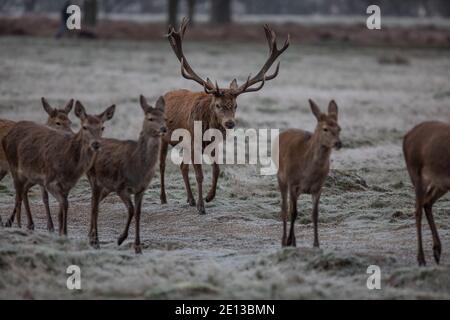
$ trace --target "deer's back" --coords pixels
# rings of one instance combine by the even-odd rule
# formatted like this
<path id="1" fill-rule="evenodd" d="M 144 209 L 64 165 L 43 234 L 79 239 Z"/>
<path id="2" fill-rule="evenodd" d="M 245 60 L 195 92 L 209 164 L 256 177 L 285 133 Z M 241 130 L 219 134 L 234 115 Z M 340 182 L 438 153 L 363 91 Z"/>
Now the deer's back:
<path id="1" fill-rule="evenodd" d="M 404 155 L 409 171 L 413 173 L 421 174 L 429 178 L 439 178 L 450 180 L 450 125 L 442 122 L 432 121 L 434 122 L 425 122 L 420 124 L 407 133 L 404 139 L 403 146 Z"/>
<path id="2" fill-rule="evenodd" d="M 8 120 L 4 119 L 0 119 L 0 142 L 1 142 L 15 124 L 15 122 Z M 7 170 L 8 168 L 8 164 L 5 153 L 2 146 L 0 144 L 0 170 Z"/>
<path id="3" fill-rule="evenodd" d="M 71 134 L 49 128 L 45 126 L 36 124 L 32 122 L 22 121 L 13 126 L 7 135 L 3 138 L 3 146 L 10 165 L 14 167 L 20 174 L 25 176 L 36 183 L 42 183 L 45 176 L 54 175 L 58 175 L 66 173 L 69 178 L 72 175 L 70 163 L 78 161 L 79 155 L 75 154 L 67 154 L 67 150 L 71 138 Z"/>

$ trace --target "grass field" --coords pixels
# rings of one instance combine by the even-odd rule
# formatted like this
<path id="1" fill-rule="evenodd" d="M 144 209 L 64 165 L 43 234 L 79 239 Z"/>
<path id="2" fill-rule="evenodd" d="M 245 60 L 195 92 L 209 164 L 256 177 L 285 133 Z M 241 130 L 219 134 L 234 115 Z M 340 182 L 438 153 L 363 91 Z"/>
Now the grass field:
<path id="1" fill-rule="evenodd" d="M 448 50 L 362 48 L 358 47 L 292 45 L 282 58 L 280 75 L 257 93 L 244 95 L 238 99 L 238 126 L 244 128 L 299 128 L 313 130 L 315 123 L 307 102 L 312 97 L 323 108 L 334 98 L 340 108 L 343 149 L 332 154 L 332 171 L 324 190 L 319 213 L 321 249 L 312 249 L 311 200 L 303 195 L 299 201 L 300 216 L 297 225 L 297 249 L 281 249 L 280 198 L 275 176 L 260 176 L 256 167 L 248 165 L 223 166 L 216 201 L 206 205 L 208 215 L 200 216 L 186 204 L 186 195 L 178 167 L 168 162 L 166 180 L 169 205 L 159 205 L 159 176 L 155 177 L 145 197 L 141 231 L 144 254 L 136 257 L 132 248 L 133 227 L 126 243 L 119 248 L 115 242 L 125 223 L 126 211 L 118 197 L 112 195 L 103 202 L 99 219 L 100 251 L 89 248 L 87 236 L 90 207 L 90 191 L 86 178 L 82 179 L 71 193 L 69 213 L 69 237 L 65 239 L 46 232 L 45 216 L 38 187 L 31 192 L 36 231 L 0 228 L 0 298 L 228 298 L 232 299 L 365 298 L 450 298 L 450 199 L 448 195 L 436 204 L 434 212 L 443 247 L 441 266 L 436 266 L 432 258 L 431 234 L 424 218 L 424 244 L 428 267 L 416 267 L 416 240 L 413 191 L 405 167 L 401 150 L 402 136 L 412 127 L 423 120 L 434 119 L 450 122 L 450 55 Z M 140 130 L 142 113 L 137 98 L 142 92 L 152 102 L 169 90 L 180 88 L 201 89 L 195 84 L 181 78 L 177 62 L 167 42 L 83 41 L 0 37 L 0 117 L 14 120 L 27 119 L 43 122 L 46 118 L 39 101 L 44 95 L 52 105 L 62 105 L 70 98 L 80 99 L 89 111 L 98 112 L 113 103 L 117 104 L 115 118 L 106 125 L 105 136 L 126 139 L 136 139 Z M 190 42 L 184 47 L 191 64 L 198 73 L 218 80 L 219 84 L 226 85 L 236 76 L 242 82 L 250 72 L 254 74 L 265 60 L 266 44 Z M 0 182 L 0 214 L 4 222 L 13 209 L 14 189 L 9 176 Z M 66 268 L 72 264 L 80 265 L 82 273 L 82 291 L 71 291 L 66 288 Z M 382 289 L 370 291 L 366 286 L 368 265 L 379 265 L 382 272 Z M 379 63 L 395 56 L 404 57 L 404 64 Z M 206 189 L 210 184 L 210 169 L 206 167 Z M 56 219 L 57 203 L 52 199 L 52 208 Z M 193 171 L 190 182 L 195 187 Z M 79 121 L 71 115 L 74 125 Z"/>

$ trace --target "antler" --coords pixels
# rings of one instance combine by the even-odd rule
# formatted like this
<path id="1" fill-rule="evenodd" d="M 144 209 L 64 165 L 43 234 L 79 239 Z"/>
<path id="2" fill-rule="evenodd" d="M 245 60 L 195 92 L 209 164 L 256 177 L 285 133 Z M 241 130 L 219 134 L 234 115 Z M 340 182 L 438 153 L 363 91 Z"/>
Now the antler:
<path id="1" fill-rule="evenodd" d="M 188 19 L 183 18 L 180 27 L 179 31 L 177 31 L 170 25 L 169 30 L 167 36 L 169 40 L 171 46 L 173 50 L 181 64 L 181 72 L 183 77 L 189 80 L 193 80 L 203 86 L 206 93 L 210 94 L 212 93 L 217 94 L 221 94 L 217 83 L 214 85 L 209 78 L 205 81 L 195 73 L 189 64 L 183 52 L 182 43 L 184 36 L 188 23 Z"/>
<path id="2" fill-rule="evenodd" d="M 266 75 L 266 74 L 278 57 L 289 47 L 290 41 L 290 36 L 289 34 L 282 48 L 278 50 L 277 43 L 276 34 L 267 23 L 264 27 L 265 32 L 269 47 L 269 57 L 266 62 L 256 76 L 255 75 L 252 79 L 251 74 L 248 78 L 247 81 L 236 90 L 235 93 L 237 95 L 248 92 L 254 92 L 260 90 L 264 86 L 265 82 L 273 79 L 277 76 L 279 71 L 280 63 L 277 64 L 276 69 L 274 73 L 270 75 Z M 255 88 L 250 88 L 260 82 L 261 84 Z"/>

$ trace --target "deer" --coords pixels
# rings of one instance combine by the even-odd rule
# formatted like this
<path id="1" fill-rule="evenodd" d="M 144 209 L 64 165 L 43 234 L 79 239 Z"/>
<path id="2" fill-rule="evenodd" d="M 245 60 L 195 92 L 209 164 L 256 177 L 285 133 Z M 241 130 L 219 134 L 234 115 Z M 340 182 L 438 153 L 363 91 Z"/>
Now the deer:
<path id="1" fill-rule="evenodd" d="M 313 204 L 312 219 L 314 230 L 314 238 L 313 247 L 319 247 L 318 224 L 319 204 L 322 188 L 330 169 L 330 158 L 333 147 L 339 150 L 342 146 L 340 135 L 341 128 L 338 123 L 338 106 L 333 99 L 329 104 L 327 113 L 322 113 L 314 101 L 309 100 L 311 110 L 317 121 L 316 127 L 313 133 L 297 129 L 289 129 L 281 133 L 273 144 L 272 152 L 274 161 L 278 167 L 277 178 L 281 195 L 281 216 L 283 224 L 282 241 L 282 246 L 296 246 L 295 229 L 295 222 L 298 215 L 297 202 L 300 194 L 311 194 Z M 288 197 L 290 205 L 290 226 L 289 237 L 287 235 Z"/>
<path id="2" fill-rule="evenodd" d="M 134 245 L 135 253 L 139 255 L 142 251 L 140 240 L 140 220 L 143 197 L 154 175 L 159 155 L 162 135 L 166 132 L 164 109 L 165 105 L 164 98 L 160 97 L 157 101 L 155 107 L 150 106 L 145 97 L 140 95 L 140 104 L 144 114 L 144 118 L 141 132 L 137 141 L 127 141 L 112 139 L 103 139 L 102 147 L 92 167 L 87 174 L 92 189 L 91 216 L 91 221 L 89 235 L 91 247 L 99 248 L 98 231 L 97 223 L 100 203 L 107 196 L 113 192 L 117 194 L 126 206 L 128 213 L 125 229 L 118 239 L 119 246 L 127 239 L 130 225 L 133 217 L 135 218 L 135 231 L 136 235 Z M 134 196 L 134 205 L 131 197 Z"/>
<path id="3" fill-rule="evenodd" d="M 72 98 L 62 109 L 52 108 L 46 99 L 42 96 L 41 101 L 44 109 L 48 115 L 48 117 L 46 125 L 51 128 L 68 132 L 73 133 L 71 126 L 72 123 L 68 116 L 72 109 L 74 100 Z M 48 222 L 47 227 L 48 231 L 53 232 L 54 230 L 53 222 L 50 214 L 48 192 L 42 187 L 42 197 L 46 212 Z M 9 166 L 3 148 L 0 147 L 0 181 L 4 178 L 9 171 Z M 4 119 L 0 119 L 0 142 L 15 124 L 15 122 Z M 28 203 L 28 196 L 25 194 L 24 203 Z M 29 225 L 28 228 L 33 231 L 34 225 Z M 0 218 L 0 225 L 1 223 L 1 216 Z"/>
<path id="4" fill-rule="evenodd" d="M 96 156 L 101 147 L 101 138 L 104 128 L 104 123 L 113 117 L 115 109 L 114 104 L 98 115 L 88 115 L 82 103 L 76 100 L 75 107 L 75 115 L 79 118 L 81 126 L 77 133 L 70 133 L 52 129 L 46 126 L 27 121 L 23 121 L 16 123 L 2 140 L 2 144 L 14 182 L 15 192 L 15 206 L 6 226 L 11 226 L 16 215 L 18 224 L 20 226 L 22 202 L 30 188 L 35 185 L 39 185 L 56 198 L 59 204 L 59 236 L 67 236 L 68 195 L 81 176 L 85 174 L 93 164 Z M 29 206 L 27 201 L 24 202 L 29 227 L 34 225 Z"/>
<path id="5" fill-rule="evenodd" d="M 269 47 L 269 56 L 260 71 L 253 78 L 250 74 L 246 82 L 239 86 L 236 79 L 232 80 L 228 88 L 220 88 L 216 80 L 215 84 L 208 78 L 204 80 L 194 72 L 183 52 L 182 44 L 187 27 L 188 20 L 184 18 L 177 32 L 173 27 L 169 27 L 168 38 L 174 52 L 181 65 L 181 74 L 185 79 L 194 81 L 203 87 L 203 92 L 195 92 L 183 89 L 171 91 L 165 94 L 167 123 L 168 131 L 163 137 L 160 156 L 160 199 L 162 204 L 167 204 L 167 199 L 165 189 L 165 164 L 169 145 L 175 146 L 179 141 L 171 141 L 171 136 L 174 130 L 182 128 L 189 131 L 193 138 L 194 121 L 201 121 L 203 133 L 209 129 L 219 129 L 225 136 L 226 130 L 235 128 L 235 115 L 237 108 L 237 99 L 239 95 L 261 90 L 266 82 L 276 78 L 279 72 L 280 63 L 278 63 L 273 74 L 266 75 L 272 65 L 283 52 L 288 48 L 290 41 L 289 34 L 282 48 L 278 50 L 276 34 L 268 25 L 263 26 Z M 193 164 L 196 178 L 198 197 L 196 203 L 191 189 L 189 179 L 189 164 L 182 162 L 180 167 L 187 195 L 187 203 L 191 206 L 196 207 L 199 214 L 206 214 L 203 196 L 203 173 L 201 164 Z M 215 198 L 220 168 L 215 160 L 212 165 L 212 186 L 205 199 L 206 202 L 210 202 Z M 194 141 L 192 141 L 191 151 L 195 152 Z M 202 153 L 209 143 L 203 143 Z M 192 153 L 191 159 L 195 159 Z"/>
<path id="6" fill-rule="evenodd" d="M 419 266 L 425 266 L 426 262 L 422 242 L 422 221 L 423 211 L 425 211 L 425 215 L 432 233 L 433 245 L 433 253 L 436 263 L 439 264 L 441 255 L 441 243 L 433 215 L 433 205 L 450 190 L 450 125 L 442 122 L 434 121 L 428 121 L 418 125 L 411 130 L 404 136 L 403 143 L 403 151 L 407 169 L 412 183 L 415 190 L 415 216 L 418 244 L 417 259 Z"/>

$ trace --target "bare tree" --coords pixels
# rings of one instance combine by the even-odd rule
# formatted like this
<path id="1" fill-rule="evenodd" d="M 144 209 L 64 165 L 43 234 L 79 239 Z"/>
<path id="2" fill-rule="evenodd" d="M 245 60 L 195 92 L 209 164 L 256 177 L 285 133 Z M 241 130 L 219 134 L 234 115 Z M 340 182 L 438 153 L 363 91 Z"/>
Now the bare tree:
<path id="1" fill-rule="evenodd" d="M 211 0 L 211 22 L 217 24 L 226 24 L 231 23 L 231 0 Z"/>
<path id="2" fill-rule="evenodd" d="M 196 0 L 187 0 L 188 18 L 191 24 L 194 24 L 194 18 L 195 10 Z"/>
<path id="3" fill-rule="evenodd" d="M 177 15 L 178 11 L 179 4 L 179 0 L 168 0 L 168 24 L 171 26 L 176 27 L 178 23 Z"/>

